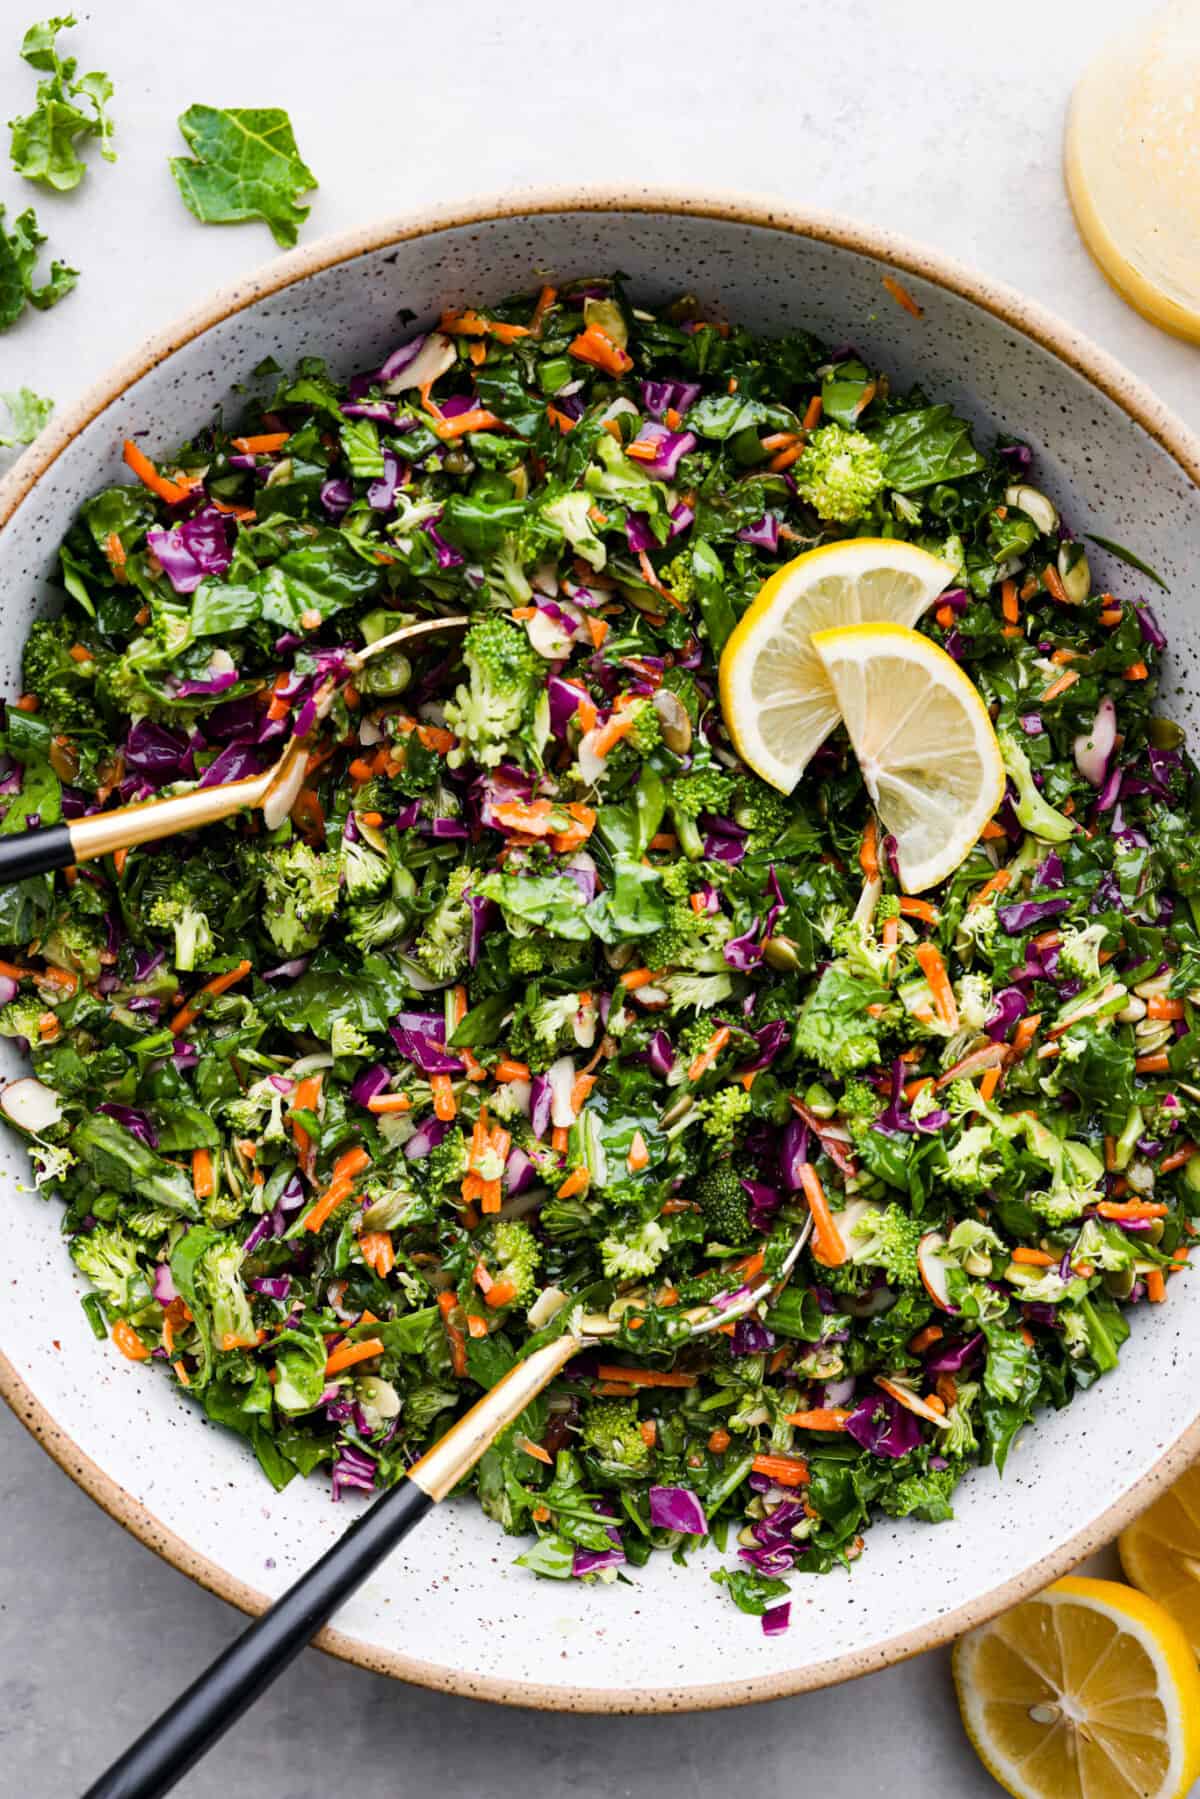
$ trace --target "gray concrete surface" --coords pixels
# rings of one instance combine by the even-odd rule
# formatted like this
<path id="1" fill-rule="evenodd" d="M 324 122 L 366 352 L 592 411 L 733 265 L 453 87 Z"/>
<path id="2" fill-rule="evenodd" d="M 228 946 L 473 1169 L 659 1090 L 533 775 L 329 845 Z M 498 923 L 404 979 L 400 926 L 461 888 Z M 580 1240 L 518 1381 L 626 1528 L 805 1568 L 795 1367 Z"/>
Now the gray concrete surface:
<path id="1" fill-rule="evenodd" d="M 26 383 L 64 404 L 146 334 L 273 254 L 265 226 L 204 230 L 182 208 L 164 161 L 183 149 L 172 121 L 191 102 L 288 107 L 302 153 L 321 181 L 304 239 L 431 202 L 543 183 L 649 183 L 762 193 L 892 226 L 1023 288 L 1099 339 L 1200 426 L 1197 352 L 1148 327 L 1109 291 L 1077 241 L 1061 184 L 1060 145 L 1065 100 L 1097 41 L 1151 0 L 1008 0 L 1002 22 L 959 0 L 861 0 L 839 8 L 818 0 L 736 9 L 712 0 L 609 0 L 591 25 L 580 7 L 503 8 L 467 0 L 452 8 L 362 0 L 212 0 L 166 13 L 159 0 L 93 0 L 73 37 L 82 68 L 106 67 L 117 82 L 118 164 L 97 164 L 74 195 L 47 198 L 10 174 L 0 146 L 0 200 L 15 210 L 35 201 L 53 252 L 83 271 L 78 292 L 53 313 L 28 317 L 0 340 L 0 390 Z M 188 1799 L 309 1799 L 435 1792 L 447 1799 L 721 1795 L 818 1794 L 824 1799 L 985 1799 L 998 1791 L 965 1744 L 941 1652 L 841 1689 L 744 1711 L 665 1719 L 576 1719 L 486 1708 L 395 1684 L 309 1652 L 179 1790 Z M 239 1629 L 240 1617 L 152 1556 L 91 1505 L 5 1413 L 0 1430 L 0 1799 L 55 1799 L 78 1792 Z M 15 54 L 23 26 L 49 6 L 0 2 L 0 120 L 28 109 L 34 79 Z"/>

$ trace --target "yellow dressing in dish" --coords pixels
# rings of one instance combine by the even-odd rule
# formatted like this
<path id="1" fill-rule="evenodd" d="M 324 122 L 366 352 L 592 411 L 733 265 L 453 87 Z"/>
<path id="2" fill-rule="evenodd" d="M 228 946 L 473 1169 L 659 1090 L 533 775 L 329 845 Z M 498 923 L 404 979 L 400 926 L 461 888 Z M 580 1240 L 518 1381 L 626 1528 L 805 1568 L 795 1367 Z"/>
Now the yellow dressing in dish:
<path id="1" fill-rule="evenodd" d="M 1193 0 L 1176 0 L 1111 41 L 1090 65 L 1073 95 L 1066 131 L 1065 172 L 1068 192 L 1084 242 L 1107 279 L 1127 301 L 1154 323 L 1179 336 L 1200 342 L 1200 31 L 1200 6 Z"/>

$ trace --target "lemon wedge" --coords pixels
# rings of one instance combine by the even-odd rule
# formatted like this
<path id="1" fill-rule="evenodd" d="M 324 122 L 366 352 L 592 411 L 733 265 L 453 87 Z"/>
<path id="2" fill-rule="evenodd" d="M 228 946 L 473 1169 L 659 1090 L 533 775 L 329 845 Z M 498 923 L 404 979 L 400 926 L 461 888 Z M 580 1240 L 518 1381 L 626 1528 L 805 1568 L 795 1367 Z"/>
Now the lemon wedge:
<path id="1" fill-rule="evenodd" d="M 817 748 L 839 721 L 837 703 L 811 641 L 812 632 L 874 619 L 912 626 L 954 577 L 954 566 L 907 542 L 861 538 L 839 541 L 805 553 L 778 570 L 763 586 L 729 638 L 720 660 L 719 685 L 725 721 L 737 753 L 759 776 L 784 793 L 793 789 Z"/>
<path id="2" fill-rule="evenodd" d="M 1191 1467 L 1132 1524 L 1121 1534 L 1118 1544 L 1122 1566 L 1129 1581 L 1167 1609 L 1187 1634 L 1196 1653 L 1200 1655 L 1200 1463 Z"/>
<path id="3" fill-rule="evenodd" d="M 870 794 L 886 830 L 895 838 L 901 883 L 907 893 L 920 892 L 947 878 L 969 853 L 1004 796 L 1006 775 L 1001 753 L 983 697 L 953 659 L 930 640 L 903 625 L 866 623 L 815 632 L 811 642 L 828 678 Z"/>
<path id="4" fill-rule="evenodd" d="M 1182 1799 L 1200 1766 L 1200 1677 L 1185 1633 L 1166 1611 L 1142 1594 L 1115 1582 L 1071 1576 L 961 1639 L 954 1648 L 953 1669 L 964 1725 L 975 1749 L 993 1777 L 1016 1799 Z"/>

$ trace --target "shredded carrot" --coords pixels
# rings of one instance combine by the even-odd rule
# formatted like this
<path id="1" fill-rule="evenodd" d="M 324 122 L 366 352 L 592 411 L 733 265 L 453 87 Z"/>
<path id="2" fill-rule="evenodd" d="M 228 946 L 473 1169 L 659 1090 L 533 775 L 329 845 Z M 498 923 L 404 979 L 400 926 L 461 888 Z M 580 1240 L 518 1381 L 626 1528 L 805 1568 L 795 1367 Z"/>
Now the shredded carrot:
<path id="1" fill-rule="evenodd" d="M 919 319 L 924 316 L 923 309 L 899 282 L 889 275 L 881 277 L 882 284 L 896 302 L 913 317 Z"/>
<path id="2" fill-rule="evenodd" d="M 589 1184 L 589 1174 L 585 1167 L 581 1166 L 572 1170 L 557 1190 L 557 1197 L 562 1198 L 571 1197 L 586 1190 Z"/>
<path id="3" fill-rule="evenodd" d="M 941 953 L 933 943 L 926 941 L 916 945 L 915 956 L 930 987 L 937 1012 L 943 1023 L 953 1032 L 959 1029 L 959 1014 L 952 986 Z"/>
<path id="4" fill-rule="evenodd" d="M 1108 629 L 1120 624 L 1123 614 L 1119 607 L 1106 608 L 1099 613 L 1097 622 Z"/>
<path id="5" fill-rule="evenodd" d="M 655 1370 L 636 1366 L 614 1365 L 599 1365 L 596 1370 L 596 1379 L 603 1381 L 617 1381 L 632 1387 L 690 1388 L 698 1384 L 698 1376 L 690 1373 Z"/>
<path id="6" fill-rule="evenodd" d="M 649 1152 L 642 1133 L 638 1129 L 634 1134 L 627 1157 L 627 1166 L 630 1172 L 637 1172 L 646 1167 L 649 1161 Z"/>
<path id="7" fill-rule="evenodd" d="M 596 1083 L 597 1078 L 594 1074 L 586 1073 L 580 1073 L 573 1083 L 570 1095 L 570 1103 L 573 1111 L 577 1113 L 582 1109 Z"/>
<path id="8" fill-rule="evenodd" d="M 991 896 L 1004 890 L 1010 883 L 1011 875 L 1008 869 L 1002 868 L 980 887 L 969 901 L 968 910 L 986 902 Z"/>
<path id="9" fill-rule="evenodd" d="M 1169 1173 L 1186 1164 L 1197 1151 L 1197 1147 L 1193 1142 L 1188 1141 L 1162 1159 L 1159 1165 L 1159 1173 Z"/>
<path id="10" fill-rule="evenodd" d="M 800 1175 L 802 1187 L 813 1220 L 814 1232 L 814 1259 L 826 1266 L 840 1266 L 846 1261 L 846 1250 L 830 1209 L 820 1179 L 811 1163 L 800 1163 Z"/>
<path id="11" fill-rule="evenodd" d="M 269 454 L 282 449 L 291 434 L 287 430 L 274 433 L 268 433 L 255 436 L 236 437 L 231 440 L 236 449 L 246 454 Z"/>
<path id="12" fill-rule="evenodd" d="M 392 1239 L 388 1232 L 364 1232 L 358 1239 L 359 1247 L 365 1261 L 382 1280 L 395 1268 L 395 1257 Z"/>
<path id="13" fill-rule="evenodd" d="M 807 1410 L 802 1410 L 786 1415 L 786 1422 L 800 1428 L 817 1431 L 845 1431 L 850 1413 L 848 1409 L 821 1407 Z"/>
<path id="14" fill-rule="evenodd" d="M 1149 672 L 1146 664 L 1139 659 L 1127 667 L 1123 672 L 1123 678 L 1129 682 L 1147 680 Z"/>
<path id="15" fill-rule="evenodd" d="M 193 1150 L 191 1163 L 193 1190 L 197 1199 L 212 1196 L 214 1185 L 213 1162 L 211 1152 L 206 1148 L 201 1147 Z"/>
<path id="16" fill-rule="evenodd" d="M 879 878 L 878 837 L 878 829 L 875 816 L 869 817 L 863 832 L 859 850 L 859 866 L 866 880 L 875 880 Z"/>
<path id="17" fill-rule="evenodd" d="M 522 1452 L 546 1465 L 552 1465 L 553 1459 L 547 1450 L 522 1433 L 517 1433 L 513 1440 L 516 1447 Z"/>
<path id="18" fill-rule="evenodd" d="M 818 393 L 810 397 L 802 422 L 803 430 L 809 431 L 815 428 L 819 422 L 822 415 L 823 405 L 822 395 Z"/>
<path id="19" fill-rule="evenodd" d="M 430 1076 L 430 1086 L 433 1097 L 435 1114 L 438 1119 L 447 1122 L 454 1119 L 458 1110 L 449 1074 L 441 1073 Z"/>
<path id="20" fill-rule="evenodd" d="M 500 1082 L 509 1082 L 519 1080 L 530 1080 L 531 1072 L 527 1064 L 509 1057 L 504 1057 L 497 1064 L 494 1071 L 495 1079 Z"/>
<path id="21" fill-rule="evenodd" d="M 645 986 L 652 984 L 655 978 L 653 971 L 646 967 L 640 967 L 635 969 L 627 970 L 620 976 L 619 984 L 630 992 L 636 991 Z"/>
<path id="22" fill-rule="evenodd" d="M 731 1038 L 729 1026 L 722 1025 L 715 1029 L 705 1049 L 694 1057 L 688 1068 L 688 1079 L 692 1082 L 698 1081 L 713 1065 Z"/>
<path id="23" fill-rule="evenodd" d="M 545 322 L 545 317 L 558 297 L 558 290 L 546 285 L 538 297 L 538 302 L 533 310 L 533 317 L 529 322 L 529 336 L 542 336 L 542 327 Z"/>
<path id="24" fill-rule="evenodd" d="M 1015 580 L 1009 578 L 1001 583 L 1001 602 L 1002 616 L 1008 624 L 1017 624 L 1019 617 L 1018 590 Z"/>
<path id="25" fill-rule="evenodd" d="M 1146 1014 L 1149 1019 L 1160 1021 L 1173 1021 L 1181 1019 L 1185 1016 L 1185 1008 L 1182 1000 L 1158 997 L 1149 999 L 1146 1003 Z"/>
<path id="26" fill-rule="evenodd" d="M 1009 1059 L 1014 1062 L 1018 1061 L 1026 1054 L 1034 1039 L 1041 1021 L 1041 1014 L 1033 1014 L 1021 1019 L 1018 1023 L 1010 1046 Z"/>
<path id="27" fill-rule="evenodd" d="M 781 473 L 798 460 L 803 453 L 805 446 L 801 443 L 795 443 L 789 447 L 782 450 L 772 457 L 768 465 L 770 472 Z"/>
<path id="28" fill-rule="evenodd" d="M 453 441 L 474 431 L 490 430 L 503 424 L 496 415 L 484 408 L 475 408 L 448 418 L 439 415 L 430 419 L 430 427 L 442 442 Z"/>
<path id="29" fill-rule="evenodd" d="M 607 722 L 597 730 L 593 739 L 592 748 L 595 755 L 602 760 L 633 728 L 635 719 L 633 715 L 627 713 L 612 715 Z"/>
<path id="30" fill-rule="evenodd" d="M 577 421 L 556 407 L 552 403 L 548 403 L 546 409 L 547 418 L 558 430 L 563 435 L 567 435 L 576 428 Z"/>
<path id="31" fill-rule="evenodd" d="M 1169 1057 L 1166 1053 L 1160 1052 L 1135 1058 L 1135 1072 L 1142 1074 L 1164 1074 L 1170 1071 Z"/>
<path id="32" fill-rule="evenodd" d="M 553 1127 L 551 1135 L 551 1147 L 557 1154 L 565 1154 L 569 1144 L 569 1129 L 565 1127 Z"/>
<path id="33" fill-rule="evenodd" d="M 917 919 L 935 926 L 939 921 L 940 915 L 936 907 L 928 901 L 910 896 L 902 896 L 899 901 L 899 908 L 901 916 Z"/>
<path id="34" fill-rule="evenodd" d="M 1059 1259 L 1045 1252 L 1035 1248 L 1021 1245 L 1014 1248 L 1011 1253 L 1012 1262 L 1022 1265 L 1041 1267 L 1049 1267 L 1055 1265 Z"/>
<path id="35" fill-rule="evenodd" d="M 763 1453 L 755 1456 L 752 1463 L 753 1471 L 766 1476 L 782 1487 L 798 1487 L 808 1485 L 811 1479 L 807 1463 L 803 1459 L 783 1455 Z"/>
<path id="36" fill-rule="evenodd" d="M 125 1320 L 118 1320 L 113 1324 L 111 1333 L 112 1339 L 122 1354 L 128 1359 L 135 1361 L 142 1361 L 149 1358 L 150 1352 L 141 1341 L 133 1327 Z"/>
<path id="37" fill-rule="evenodd" d="M 518 1290 L 516 1283 L 509 1279 L 500 1279 L 492 1282 L 485 1297 L 486 1304 L 490 1307 L 497 1308 L 511 1304 L 517 1298 Z"/>
<path id="38" fill-rule="evenodd" d="M 568 345 L 569 354 L 600 369 L 615 378 L 633 367 L 632 358 L 611 339 L 599 326 L 590 325 Z"/>
<path id="39" fill-rule="evenodd" d="M 326 1362 L 325 1373 L 327 1378 L 351 1366 L 384 1353 L 385 1345 L 380 1338 L 368 1338 L 357 1342 L 343 1345 L 333 1351 Z"/>
<path id="40" fill-rule="evenodd" d="M 913 1354 L 919 1354 L 936 1342 L 942 1339 L 944 1335 L 943 1328 L 935 1324 L 931 1324 L 918 1331 L 909 1341 L 907 1347 Z"/>
<path id="41" fill-rule="evenodd" d="M 233 969 L 219 975 L 203 985 L 187 1004 L 176 1013 L 170 1022 L 170 1029 L 173 1035 L 178 1035 L 189 1028 L 203 1008 L 205 1000 L 219 996 L 245 977 L 250 972 L 251 964 L 249 960 L 243 960 Z"/>
<path id="42" fill-rule="evenodd" d="M 986 1102 L 990 1102 L 994 1096 L 1001 1077 L 1002 1070 L 1000 1066 L 996 1065 L 984 1071 L 979 1084 L 980 1097 Z"/>
<path id="43" fill-rule="evenodd" d="M 22 694 L 14 703 L 16 709 L 24 713 L 33 714 L 39 710 L 40 703 L 36 696 L 31 694 Z"/>
<path id="44" fill-rule="evenodd" d="M 723 1426 L 718 1426 L 711 1433 L 707 1441 L 707 1447 L 710 1452 L 716 1454 L 723 1454 L 729 1447 L 731 1440 L 730 1432 Z"/>
<path id="45" fill-rule="evenodd" d="M 1134 1200 L 1124 1202 L 1100 1201 L 1096 1208 L 1097 1214 L 1106 1219 L 1118 1221 L 1141 1221 L 1166 1217 L 1169 1209 L 1165 1203 Z"/>
<path id="46" fill-rule="evenodd" d="M 1045 689 L 1041 697 L 1041 703 L 1045 704 L 1058 697 L 1076 683 L 1080 677 L 1076 671 L 1068 669 Z"/>
<path id="47" fill-rule="evenodd" d="M 452 1320 L 452 1314 L 459 1308 L 456 1294 L 451 1290 L 441 1292 L 438 1296 L 437 1303 L 442 1316 L 443 1325 L 451 1351 L 452 1371 L 457 1378 L 464 1378 L 467 1372 L 466 1340 L 462 1331 Z"/>
<path id="48" fill-rule="evenodd" d="M 125 548 L 118 532 L 114 530 L 107 533 L 104 542 L 104 553 L 116 580 L 123 584 L 127 578 L 125 573 L 127 558 Z M 76 652 L 81 646 L 75 645 L 69 653 L 77 660 Z M 82 660 L 93 660 L 91 652 L 85 651 Z"/>
<path id="49" fill-rule="evenodd" d="M 169 504 L 176 504 L 185 499 L 191 490 L 190 486 L 181 485 L 160 475 L 152 462 L 131 438 L 124 442 L 123 459 L 138 478 L 153 492 Z"/>
<path id="50" fill-rule="evenodd" d="M 1159 1268 L 1154 1268 L 1147 1271 L 1144 1276 L 1147 1298 L 1152 1303 L 1163 1303 L 1166 1298 L 1166 1289 L 1164 1272 Z"/>
<path id="51" fill-rule="evenodd" d="M 1046 589 L 1054 600 L 1060 604 L 1069 605 L 1074 603 L 1067 592 L 1057 571 L 1052 564 L 1048 564 L 1042 571 L 1042 580 Z"/>
<path id="52" fill-rule="evenodd" d="M 567 802 L 565 809 L 573 821 L 565 830 L 550 833 L 550 842 L 553 849 L 560 854 L 570 853 L 580 848 L 590 837 L 595 827 L 597 814 L 592 808 L 580 801 Z"/>

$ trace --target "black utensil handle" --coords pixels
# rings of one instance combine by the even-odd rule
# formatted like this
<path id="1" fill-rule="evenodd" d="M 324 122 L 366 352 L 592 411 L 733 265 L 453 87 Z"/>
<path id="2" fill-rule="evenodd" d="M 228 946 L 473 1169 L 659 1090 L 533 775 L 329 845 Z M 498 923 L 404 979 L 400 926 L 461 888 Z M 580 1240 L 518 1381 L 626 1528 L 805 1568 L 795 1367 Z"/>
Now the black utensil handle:
<path id="1" fill-rule="evenodd" d="M 0 884 L 12 883 L 27 877 L 49 872 L 69 866 L 76 860 L 68 826 L 64 822 L 54 825 L 0 837 Z"/>
<path id="2" fill-rule="evenodd" d="M 167 1792 L 249 1707 L 262 1690 L 281 1673 L 343 1602 L 434 1505 L 432 1497 L 408 1478 L 384 1493 L 307 1573 L 258 1619 L 179 1697 L 87 1791 L 83 1799 L 153 1799 Z"/>

